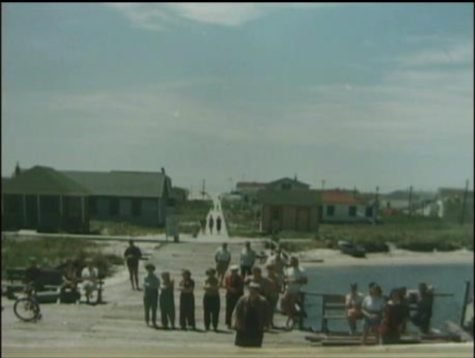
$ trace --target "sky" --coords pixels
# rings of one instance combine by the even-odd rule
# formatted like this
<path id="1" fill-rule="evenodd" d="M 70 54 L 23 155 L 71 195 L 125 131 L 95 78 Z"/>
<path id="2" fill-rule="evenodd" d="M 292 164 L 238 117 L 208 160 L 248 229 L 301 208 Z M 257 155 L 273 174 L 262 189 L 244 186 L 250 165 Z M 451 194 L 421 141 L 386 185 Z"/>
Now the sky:
<path id="1" fill-rule="evenodd" d="M 10 176 L 17 161 L 23 169 L 42 164 L 61 170 L 114 170 L 159 171 L 163 166 L 175 185 L 197 192 L 205 179 L 206 190 L 213 193 L 228 191 L 239 181 L 267 182 L 284 177 L 297 178 L 314 188 L 333 187 L 388 192 L 413 186 L 414 190 L 435 190 L 441 186 L 464 187 L 466 179 L 473 189 L 474 100 L 473 3 L 395 3 L 391 4 L 295 3 L 2 3 L 2 176 Z"/>

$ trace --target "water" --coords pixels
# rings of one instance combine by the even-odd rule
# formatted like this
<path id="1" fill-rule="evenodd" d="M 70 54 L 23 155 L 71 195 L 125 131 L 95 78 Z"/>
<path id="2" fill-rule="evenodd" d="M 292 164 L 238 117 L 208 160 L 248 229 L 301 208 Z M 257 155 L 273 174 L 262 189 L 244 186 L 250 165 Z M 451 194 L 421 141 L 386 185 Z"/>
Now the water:
<path id="1" fill-rule="evenodd" d="M 383 294 L 387 295 L 392 288 L 405 286 L 409 289 L 417 289 L 419 282 L 426 282 L 434 287 L 436 292 L 455 294 L 451 297 L 436 297 L 434 301 L 432 324 L 432 328 L 442 328 L 446 320 L 451 320 L 458 324 L 460 320 L 465 290 L 465 281 L 471 281 L 471 297 L 473 297 L 473 264 L 441 264 L 439 265 L 415 265 L 393 266 L 321 267 L 307 268 L 309 283 L 304 290 L 322 293 L 347 294 L 350 284 L 354 282 L 358 283 L 359 291 L 366 295 L 369 283 L 373 281 L 379 284 L 383 290 Z M 303 325 L 319 330 L 321 326 L 321 298 L 314 296 L 306 296 L 306 309 L 308 316 Z M 329 321 L 329 330 L 347 330 L 346 320 Z"/>

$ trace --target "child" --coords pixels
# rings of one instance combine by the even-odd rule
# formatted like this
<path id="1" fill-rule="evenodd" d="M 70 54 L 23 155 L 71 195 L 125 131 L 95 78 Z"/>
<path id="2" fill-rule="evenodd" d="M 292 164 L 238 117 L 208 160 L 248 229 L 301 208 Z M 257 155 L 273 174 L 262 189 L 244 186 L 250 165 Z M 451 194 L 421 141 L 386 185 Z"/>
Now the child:
<path id="1" fill-rule="evenodd" d="M 145 267 L 147 271 L 147 275 L 144 279 L 144 298 L 145 320 L 148 327 L 149 325 L 149 315 L 151 310 L 152 316 L 152 323 L 153 327 L 157 328 L 156 319 L 156 313 L 157 309 L 159 292 L 160 282 L 159 278 L 154 274 L 155 268 L 154 264 L 148 263 Z"/>
<path id="2" fill-rule="evenodd" d="M 187 328 L 187 323 L 195 331 L 195 309 L 194 294 L 193 292 L 195 284 L 194 280 L 191 279 L 191 274 L 189 270 L 182 270 L 182 279 L 179 285 L 180 295 L 180 317 L 179 317 L 181 329 L 186 330 Z"/>
<path id="3" fill-rule="evenodd" d="M 160 296 L 160 305 L 162 325 L 167 330 L 169 321 L 172 329 L 175 329 L 175 315 L 174 292 L 174 280 L 171 280 L 169 272 L 163 272 L 161 275 L 162 280 Z"/>

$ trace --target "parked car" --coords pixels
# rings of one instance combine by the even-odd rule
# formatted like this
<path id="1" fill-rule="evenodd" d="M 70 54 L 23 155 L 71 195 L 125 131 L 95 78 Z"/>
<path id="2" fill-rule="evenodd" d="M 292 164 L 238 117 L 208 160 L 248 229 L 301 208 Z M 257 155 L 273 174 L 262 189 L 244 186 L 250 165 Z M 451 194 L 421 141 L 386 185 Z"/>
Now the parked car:
<path id="1" fill-rule="evenodd" d="M 338 247 L 343 254 L 346 254 L 355 257 L 366 257 L 366 252 L 365 248 L 359 245 L 356 245 L 348 241 L 338 241 Z"/>

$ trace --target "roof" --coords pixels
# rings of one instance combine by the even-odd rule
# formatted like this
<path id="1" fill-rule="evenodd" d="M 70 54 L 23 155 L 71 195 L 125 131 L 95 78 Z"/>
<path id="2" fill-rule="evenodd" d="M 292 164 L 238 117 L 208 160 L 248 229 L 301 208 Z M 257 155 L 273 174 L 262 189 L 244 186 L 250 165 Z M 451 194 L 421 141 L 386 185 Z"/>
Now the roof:
<path id="1" fill-rule="evenodd" d="M 294 179 L 287 177 L 283 177 L 285 178 L 278 179 L 274 181 L 269 182 L 267 185 L 272 186 L 281 182 L 290 182 L 297 185 L 302 187 L 309 188 L 310 186 L 311 185 L 302 182 L 294 178 Z"/>
<path id="2" fill-rule="evenodd" d="M 71 179 L 90 190 L 92 195 L 103 196 L 116 196 L 139 197 L 162 197 L 164 192 L 165 179 L 167 179 L 169 187 L 170 185 L 169 178 L 161 172 L 147 172 L 125 171 L 96 172 L 90 171 L 62 171 L 62 173 Z"/>
<path id="3" fill-rule="evenodd" d="M 236 188 L 240 189 L 245 188 L 265 188 L 267 184 L 268 183 L 256 182 L 239 182 L 236 184 Z"/>
<path id="4" fill-rule="evenodd" d="M 310 206 L 319 205 L 320 201 L 320 193 L 316 190 L 294 190 L 290 191 L 274 190 L 264 190 L 259 192 L 257 198 L 260 203 L 270 205 L 285 205 L 306 206 Z"/>
<path id="5" fill-rule="evenodd" d="M 354 205 L 364 204 L 368 201 L 363 198 L 356 195 L 351 192 L 342 190 L 326 190 L 321 192 L 322 202 L 326 204 L 333 204 Z"/>
<path id="6" fill-rule="evenodd" d="M 18 176 L 4 180 L 2 179 L 2 192 L 10 194 L 52 194 L 56 195 L 60 194 L 79 195 L 85 195 L 89 194 L 89 190 L 85 187 L 52 168 L 41 166 L 32 167 L 34 168 L 22 170 Z"/>

